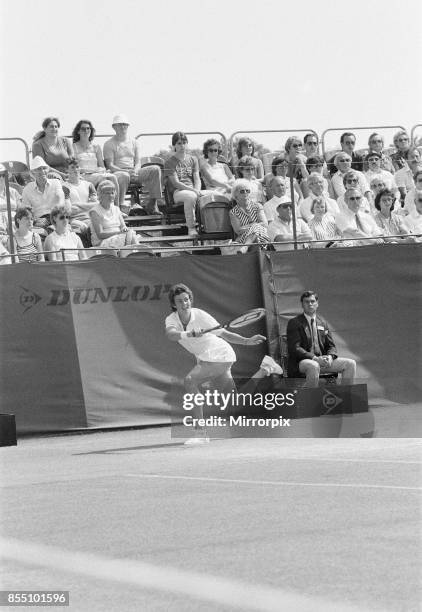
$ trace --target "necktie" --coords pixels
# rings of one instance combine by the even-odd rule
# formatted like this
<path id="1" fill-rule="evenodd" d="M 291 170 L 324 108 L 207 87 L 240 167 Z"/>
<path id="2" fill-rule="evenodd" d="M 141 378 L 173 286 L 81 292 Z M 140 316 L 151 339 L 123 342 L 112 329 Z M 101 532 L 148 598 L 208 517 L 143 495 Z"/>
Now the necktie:
<path id="1" fill-rule="evenodd" d="M 362 223 L 360 219 L 358 214 L 356 212 L 355 216 L 357 229 L 358 229 L 362 232 L 365 233 L 365 231 Z"/>
<path id="2" fill-rule="evenodd" d="M 316 327 L 316 323 L 314 318 L 312 318 L 311 321 L 312 341 L 313 347 L 313 351 L 316 356 L 318 356 L 321 354 L 319 344 L 318 335 Z"/>

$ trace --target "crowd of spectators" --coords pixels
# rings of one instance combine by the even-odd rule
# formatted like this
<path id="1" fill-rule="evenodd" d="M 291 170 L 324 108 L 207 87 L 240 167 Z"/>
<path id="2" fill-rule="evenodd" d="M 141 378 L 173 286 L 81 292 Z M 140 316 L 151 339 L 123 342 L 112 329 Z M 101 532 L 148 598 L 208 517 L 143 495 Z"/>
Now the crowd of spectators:
<path id="1" fill-rule="evenodd" d="M 198 204 L 203 196 L 223 194 L 231 200 L 230 219 L 236 253 L 258 248 L 286 250 L 294 249 L 294 237 L 304 247 L 313 248 L 421 241 L 422 225 L 422 172 L 421 153 L 411 142 L 407 133 L 401 129 L 394 137 L 395 152 L 386 152 L 383 135 L 375 132 L 370 135 L 366 155 L 355 151 L 356 137 L 352 131 L 341 134 L 339 151 L 326 160 L 321 154 L 317 134 L 308 132 L 302 140 L 296 136 L 288 137 L 282 151 L 273 155 L 270 172 L 266 173 L 252 138 L 240 138 L 231 159 L 224 158 L 220 140 L 211 137 L 203 144 L 203 156 L 192 155 L 188 148 L 188 137 L 182 132 L 174 132 L 171 141 L 171 151 L 162 164 L 142 165 L 138 142 L 128 134 L 130 122 L 125 115 L 116 115 L 111 123 L 115 134 L 101 146 L 95 143 L 95 128 L 90 120 L 80 119 L 73 130 L 71 139 L 59 135 L 60 122 L 57 117 L 47 117 L 33 140 L 29 182 L 23 188 L 18 185 L 10 186 L 10 205 L 13 217 L 13 249 L 19 261 L 59 260 L 65 248 L 67 260 L 85 259 L 87 247 L 122 248 L 137 244 L 140 240 L 125 220 L 130 210 L 126 194 L 131 187 L 143 187 L 147 194 L 143 205 L 145 214 L 162 215 L 162 205 L 183 205 L 188 235 L 191 239 L 197 236 Z M 0 262 L 9 263 L 8 219 L 4 176 L 0 175 Z"/>

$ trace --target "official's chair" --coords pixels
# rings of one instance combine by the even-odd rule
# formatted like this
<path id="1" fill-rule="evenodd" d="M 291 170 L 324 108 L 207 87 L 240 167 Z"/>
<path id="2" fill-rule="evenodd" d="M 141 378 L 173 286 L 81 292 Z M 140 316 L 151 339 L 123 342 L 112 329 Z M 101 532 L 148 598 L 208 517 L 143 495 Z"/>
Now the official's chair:
<path id="1" fill-rule="evenodd" d="M 288 352 L 287 335 L 283 334 L 281 337 L 281 344 L 280 348 L 281 360 L 281 365 L 283 369 L 283 377 L 288 378 L 293 378 L 288 375 Z M 334 372 L 329 372 L 325 373 L 320 373 L 319 378 L 327 384 L 335 384 L 338 377 L 338 373 Z M 306 378 L 305 374 L 300 373 L 299 375 L 294 378 Z"/>

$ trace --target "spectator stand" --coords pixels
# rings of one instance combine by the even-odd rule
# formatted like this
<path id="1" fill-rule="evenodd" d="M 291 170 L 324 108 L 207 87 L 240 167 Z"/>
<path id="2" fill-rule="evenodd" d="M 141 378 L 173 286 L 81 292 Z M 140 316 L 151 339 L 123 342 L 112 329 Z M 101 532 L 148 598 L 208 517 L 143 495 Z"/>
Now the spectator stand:
<path id="1" fill-rule="evenodd" d="M 397 125 L 395 126 L 381 126 L 330 128 L 323 131 L 320 139 L 323 155 L 326 161 L 328 161 L 341 151 L 340 140 L 341 135 L 345 132 L 352 132 L 356 137 L 355 153 L 365 156 L 369 152 L 368 144 L 369 136 L 375 132 L 379 132 L 384 137 L 384 152 L 388 155 L 395 151 L 393 143 L 393 137 L 396 132 L 400 130 L 404 130 L 403 126 Z M 361 171 L 365 171 L 363 167 Z"/>
<path id="2" fill-rule="evenodd" d="M 300 129 L 261 130 L 242 130 L 232 133 L 229 139 L 228 152 L 230 160 L 234 157 L 237 142 L 240 138 L 245 137 L 251 138 L 256 144 L 258 149 L 255 153 L 263 163 L 265 174 L 271 172 L 271 164 L 276 155 L 285 151 L 284 146 L 286 140 L 291 136 L 296 136 L 302 140 L 307 133 L 311 133 L 319 138 L 317 132 L 312 129 L 298 128 Z M 256 137 L 263 134 L 267 135 L 265 142 L 258 142 Z M 286 136 L 280 143 L 280 135 Z M 259 151 L 262 147 L 269 150 Z"/>
<path id="3" fill-rule="evenodd" d="M 160 157 L 163 161 L 163 165 L 168 157 L 172 155 L 171 144 L 171 138 L 174 132 L 168 132 L 164 133 L 140 133 L 135 138 L 140 141 L 140 148 L 143 159 L 150 159 L 154 157 Z M 189 152 L 197 157 L 200 165 L 201 164 L 203 144 L 208 138 L 214 137 L 220 140 L 224 156 L 227 156 L 228 147 L 226 135 L 219 131 L 209 131 L 205 132 L 185 132 L 189 140 Z M 175 205 L 168 191 L 164 182 L 163 188 L 165 201 L 165 206 L 164 210 L 166 218 L 167 225 L 183 225 L 185 221 L 183 205 Z"/>

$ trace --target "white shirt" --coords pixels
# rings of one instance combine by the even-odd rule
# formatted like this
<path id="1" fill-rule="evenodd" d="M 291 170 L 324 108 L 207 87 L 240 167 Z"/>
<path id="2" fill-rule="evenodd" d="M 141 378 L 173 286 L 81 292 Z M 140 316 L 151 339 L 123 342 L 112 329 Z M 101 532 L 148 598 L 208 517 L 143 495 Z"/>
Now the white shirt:
<path id="1" fill-rule="evenodd" d="M 223 330 L 219 329 L 197 338 L 183 338 L 178 340 L 179 344 L 191 353 L 195 355 L 198 361 L 228 363 L 236 362 L 236 355 L 233 349 L 228 342 L 219 337 Z M 188 331 L 200 329 L 206 329 L 218 325 L 216 319 L 201 309 L 191 308 L 191 316 L 185 330 L 177 312 L 174 312 L 165 318 L 165 324 L 166 330 L 173 329 L 177 331 Z"/>
<path id="2" fill-rule="evenodd" d="M 356 213 L 348 209 L 336 215 L 335 219 L 336 225 L 343 237 L 351 237 L 353 238 L 373 236 L 380 236 L 381 231 L 372 216 L 360 210 Z M 363 244 L 376 244 L 376 241 L 371 240 L 372 241 L 355 241 L 351 244 L 360 246 Z M 356 216 L 358 216 L 362 229 L 358 227 Z M 360 234 L 355 234 L 356 230 L 359 230 Z"/>
<path id="3" fill-rule="evenodd" d="M 299 212 L 301 216 L 304 220 L 308 222 L 312 218 L 313 214 L 311 211 L 312 204 L 314 200 L 320 198 L 318 197 L 323 197 L 325 202 L 327 206 L 327 212 L 334 216 L 340 212 L 339 206 L 336 201 L 324 195 L 320 196 L 316 196 L 311 193 L 308 197 L 303 200 L 302 201 L 299 206 Z"/>
<path id="4" fill-rule="evenodd" d="M 413 173 L 409 167 L 404 167 L 397 171 L 394 175 L 397 187 L 403 187 L 407 192 L 415 188 L 413 177 Z"/>
<path id="5" fill-rule="evenodd" d="M 37 219 L 45 215 L 49 214 L 54 206 L 64 205 L 65 199 L 61 181 L 57 179 L 47 179 L 47 181 L 43 192 L 40 191 L 35 181 L 28 183 L 23 190 L 22 195 L 22 205 L 32 207 L 34 218 Z"/>
<path id="6" fill-rule="evenodd" d="M 344 173 L 337 171 L 333 176 L 331 180 L 333 188 L 337 198 L 338 198 L 345 193 L 346 189 L 343 183 Z M 363 195 L 371 190 L 366 179 L 363 173 L 359 171 L 354 171 L 358 177 L 358 187 Z"/>
<path id="7" fill-rule="evenodd" d="M 289 240 L 293 241 L 293 221 L 288 222 L 282 221 L 279 217 L 270 223 L 268 229 L 268 234 L 271 242 L 275 241 L 276 236 L 280 235 L 287 238 Z M 296 224 L 297 236 L 298 240 L 312 240 L 312 236 L 309 227 L 303 219 L 297 217 Z M 277 251 L 294 250 L 294 244 L 286 244 L 278 242 L 274 246 Z M 299 245 L 301 248 L 303 245 Z"/>
<path id="8" fill-rule="evenodd" d="M 404 222 L 407 227 L 415 234 L 422 234 L 422 215 L 415 209 L 408 216 L 404 218 Z M 420 237 L 416 240 L 422 241 L 422 237 Z"/>

